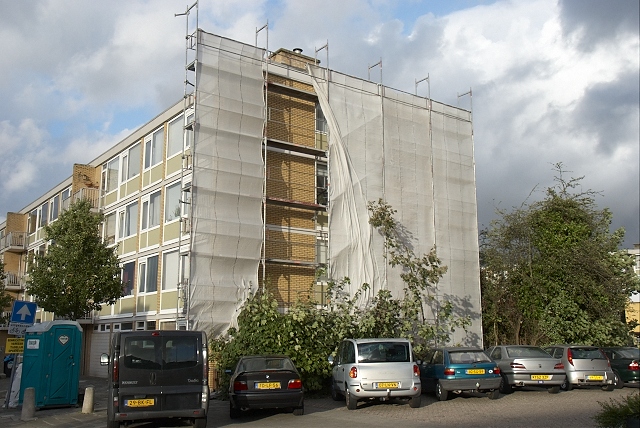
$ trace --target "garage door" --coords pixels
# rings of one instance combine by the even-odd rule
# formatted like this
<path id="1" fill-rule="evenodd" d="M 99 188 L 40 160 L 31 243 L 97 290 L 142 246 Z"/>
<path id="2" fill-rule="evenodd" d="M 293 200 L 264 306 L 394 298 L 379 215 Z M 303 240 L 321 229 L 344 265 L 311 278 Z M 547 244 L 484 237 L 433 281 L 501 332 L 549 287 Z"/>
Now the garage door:
<path id="1" fill-rule="evenodd" d="M 96 377 L 107 378 L 108 376 L 108 367 L 100 365 L 100 354 L 109 352 L 109 343 L 111 336 L 110 331 L 94 331 L 91 334 L 89 347 L 90 346 L 88 370 L 88 375 Z"/>

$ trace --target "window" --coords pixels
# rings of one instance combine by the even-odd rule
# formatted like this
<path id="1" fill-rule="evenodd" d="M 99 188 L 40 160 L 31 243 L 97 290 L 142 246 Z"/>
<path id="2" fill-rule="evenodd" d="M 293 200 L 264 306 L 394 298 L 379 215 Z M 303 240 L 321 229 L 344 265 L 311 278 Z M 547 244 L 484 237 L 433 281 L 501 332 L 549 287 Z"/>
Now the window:
<path id="1" fill-rule="evenodd" d="M 138 289 L 139 293 L 144 293 L 157 292 L 158 260 L 158 255 L 147 258 L 146 260 L 139 262 L 139 274 Z"/>
<path id="2" fill-rule="evenodd" d="M 139 142 L 127 150 L 123 152 L 122 157 L 122 161 L 121 182 L 124 182 L 136 176 L 140 173 L 140 160 L 141 152 Z"/>
<path id="3" fill-rule="evenodd" d="M 321 108 L 319 104 L 316 104 L 316 130 L 317 132 L 326 133 L 327 131 L 327 124 L 326 119 Z"/>
<path id="4" fill-rule="evenodd" d="M 181 213 L 181 208 L 180 197 L 181 195 L 180 182 L 177 182 L 166 187 L 165 196 L 165 210 L 164 214 L 165 218 L 165 223 L 175 220 L 179 218 Z"/>
<path id="5" fill-rule="evenodd" d="M 39 228 L 45 227 L 47 225 L 48 215 L 48 211 L 49 203 L 47 202 L 41 206 L 40 211 L 39 224 Z"/>
<path id="6" fill-rule="evenodd" d="M 105 215 L 104 224 L 104 240 L 107 245 L 111 245 L 115 243 L 116 231 L 116 212 Z"/>
<path id="7" fill-rule="evenodd" d="M 318 163 L 316 167 L 316 203 L 322 205 L 327 205 L 328 199 L 328 176 L 327 165 L 325 164 Z"/>
<path id="8" fill-rule="evenodd" d="M 138 204 L 137 202 L 129 205 L 123 210 L 119 212 L 119 238 L 122 239 L 130 236 L 135 234 L 137 230 Z"/>
<path id="9" fill-rule="evenodd" d="M 181 116 L 169 123 L 168 128 L 167 157 L 168 158 L 180 152 L 182 152 L 183 148 L 184 135 L 183 128 L 183 116 Z"/>
<path id="10" fill-rule="evenodd" d="M 187 117 L 185 125 L 186 126 L 188 126 L 186 135 L 185 147 L 191 147 L 192 145 L 193 140 L 194 136 L 193 126 L 189 126 L 188 125 L 194 121 L 194 114 L 192 113 L 187 116 Z"/>
<path id="11" fill-rule="evenodd" d="M 50 214 L 49 221 L 51 222 L 57 219 L 58 218 L 59 208 L 59 195 L 56 195 L 50 202 Z"/>
<path id="12" fill-rule="evenodd" d="M 128 296 L 133 294 L 134 277 L 135 269 L 135 262 L 130 262 L 124 264 L 122 271 L 123 292 L 123 296 Z"/>
<path id="13" fill-rule="evenodd" d="M 154 193 L 143 199 L 142 205 L 142 209 L 141 230 L 146 230 L 154 227 L 159 226 L 160 208 L 160 190 Z"/>
<path id="14" fill-rule="evenodd" d="M 103 165 L 102 185 L 104 190 L 104 193 L 108 193 L 117 189 L 118 185 L 119 169 L 119 165 L 120 159 L 116 158 Z"/>
<path id="15" fill-rule="evenodd" d="M 28 226 L 28 230 L 29 234 L 35 233 L 35 232 L 37 228 L 37 210 L 34 210 L 29 213 Z"/>
<path id="16" fill-rule="evenodd" d="M 68 188 L 62 191 L 62 201 L 63 201 L 67 200 L 70 196 L 71 192 L 71 190 L 72 189 Z"/>
<path id="17" fill-rule="evenodd" d="M 164 253 L 163 256 L 163 261 L 162 290 L 176 289 L 179 280 L 178 251 L 172 251 L 174 252 Z"/>
<path id="18" fill-rule="evenodd" d="M 145 141 L 145 160 L 144 158 L 145 166 L 144 164 L 145 169 L 149 168 L 161 162 L 162 150 L 163 146 L 164 134 L 164 130 L 165 129 L 161 128 L 154 133 L 149 140 Z"/>

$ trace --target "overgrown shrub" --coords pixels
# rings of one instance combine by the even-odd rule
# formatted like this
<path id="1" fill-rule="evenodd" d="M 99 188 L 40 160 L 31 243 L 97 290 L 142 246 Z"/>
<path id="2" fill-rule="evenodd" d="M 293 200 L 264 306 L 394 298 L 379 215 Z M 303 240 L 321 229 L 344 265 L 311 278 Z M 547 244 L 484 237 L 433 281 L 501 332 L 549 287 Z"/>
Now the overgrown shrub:
<path id="1" fill-rule="evenodd" d="M 620 400 L 610 399 L 609 402 L 599 402 L 602 409 L 594 418 L 599 427 L 608 428 L 623 428 L 629 426 L 627 422 L 635 421 L 635 425 L 629 425 L 636 426 L 640 425 L 640 393 L 634 392 L 625 397 L 622 397 Z"/>

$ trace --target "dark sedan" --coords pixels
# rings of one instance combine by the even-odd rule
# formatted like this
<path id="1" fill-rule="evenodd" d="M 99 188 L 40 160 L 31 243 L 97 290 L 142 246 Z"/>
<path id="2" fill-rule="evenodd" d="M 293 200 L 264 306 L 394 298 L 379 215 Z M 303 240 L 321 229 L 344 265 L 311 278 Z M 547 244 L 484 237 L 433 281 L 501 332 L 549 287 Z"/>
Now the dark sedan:
<path id="1" fill-rule="evenodd" d="M 621 388 L 624 386 L 640 386 L 640 349 L 632 347 L 608 347 L 606 348 L 601 348 L 608 358 L 615 375 L 614 383 L 617 388 Z"/>
<path id="2" fill-rule="evenodd" d="M 237 418 L 241 416 L 242 411 L 252 409 L 283 409 L 292 410 L 295 415 L 302 415 L 304 411 L 304 392 L 300 375 L 290 358 L 283 355 L 269 355 L 265 356 L 245 356 L 240 359 L 234 371 L 228 371 L 231 375 L 229 388 L 230 418 Z"/>

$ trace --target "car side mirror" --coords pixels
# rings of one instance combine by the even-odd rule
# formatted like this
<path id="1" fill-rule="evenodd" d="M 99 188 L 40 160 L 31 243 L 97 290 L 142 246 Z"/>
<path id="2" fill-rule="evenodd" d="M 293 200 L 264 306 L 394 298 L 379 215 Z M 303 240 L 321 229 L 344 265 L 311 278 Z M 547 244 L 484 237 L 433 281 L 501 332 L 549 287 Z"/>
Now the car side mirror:
<path id="1" fill-rule="evenodd" d="M 330 365 L 333 365 L 334 363 L 334 359 L 332 355 L 331 355 L 328 357 L 328 361 Z"/>
<path id="2" fill-rule="evenodd" d="M 100 357 L 100 364 L 101 366 L 105 366 L 109 364 L 109 355 L 106 353 L 102 353 Z"/>

